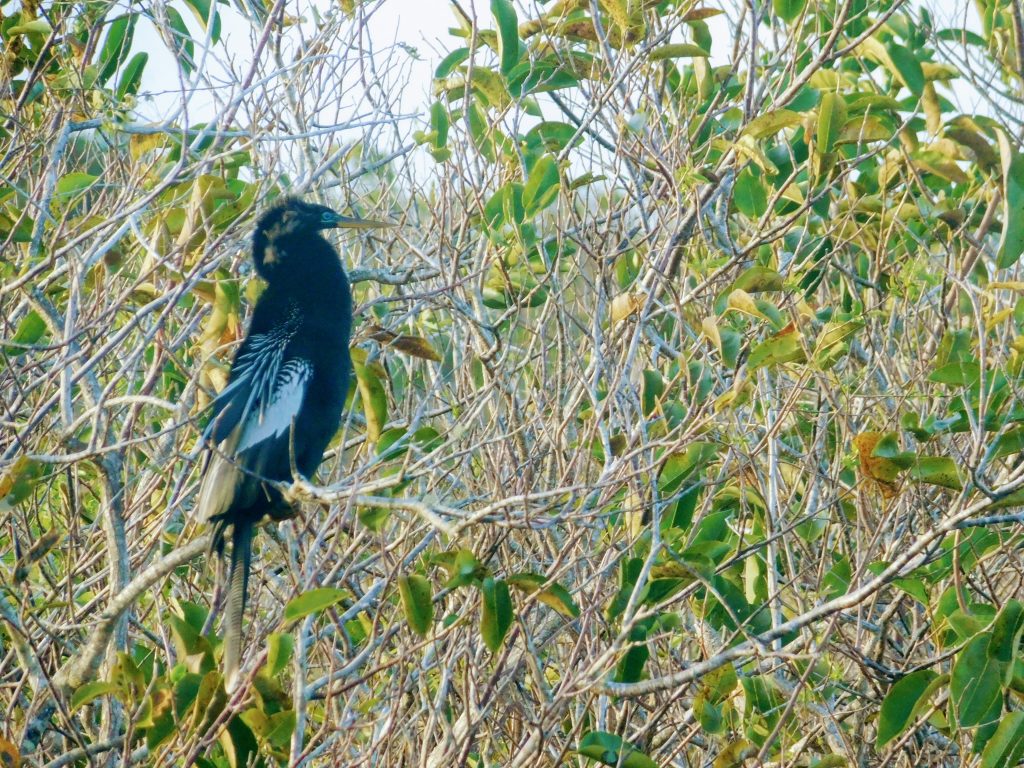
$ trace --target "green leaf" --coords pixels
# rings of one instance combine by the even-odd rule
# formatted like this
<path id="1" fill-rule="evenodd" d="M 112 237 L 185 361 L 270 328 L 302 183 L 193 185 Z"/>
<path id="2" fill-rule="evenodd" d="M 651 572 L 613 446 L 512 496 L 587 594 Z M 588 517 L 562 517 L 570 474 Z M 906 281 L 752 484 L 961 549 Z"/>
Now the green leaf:
<path id="1" fill-rule="evenodd" d="M 272 745 L 278 749 L 285 749 L 289 744 L 296 725 L 296 712 L 291 708 L 271 715 L 268 719 L 268 728 L 265 738 Z"/>
<path id="2" fill-rule="evenodd" d="M 811 763 L 809 768 L 847 768 L 849 761 L 846 755 L 833 753 L 830 753 Z"/>
<path id="3" fill-rule="evenodd" d="M 529 219 L 550 205 L 557 198 L 560 187 L 560 180 L 556 159 L 550 155 L 544 155 L 535 163 L 523 188 L 522 199 L 525 217 Z"/>
<path id="4" fill-rule="evenodd" d="M 191 721 L 188 725 L 189 730 L 195 731 L 204 726 L 209 727 L 223 709 L 227 701 L 227 697 L 223 685 L 223 679 L 221 673 L 218 669 L 213 669 L 203 676 L 198 686 L 192 711 Z"/>
<path id="5" fill-rule="evenodd" d="M 1008 683 L 1012 673 L 1012 664 L 1018 653 L 1021 636 L 1024 631 L 1024 604 L 1014 599 L 1010 599 L 1004 605 L 997 615 L 992 627 L 991 639 L 988 649 L 988 656 L 1007 666 L 1004 683 Z"/>
<path id="6" fill-rule="evenodd" d="M 849 344 L 847 340 L 864 327 L 865 323 L 860 320 L 848 320 L 843 322 L 829 322 L 824 325 L 821 333 L 816 340 L 813 356 L 815 363 L 823 369 L 828 369 L 849 352 Z"/>
<path id="7" fill-rule="evenodd" d="M 773 335 L 753 348 L 748 358 L 748 365 L 751 371 L 764 366 L 773 367 L 784 363 L 805 361 L 806 357 L 799 332 L 793 329 Z"/>
<path id="8" fill-rule="evenodd" d="M 194 69 L 194 43 L 180 13 L 171 6 L 166 6 L 165 11 L 173 41 L 173 50 L 184 73 L 188 76 Z"/>
<path id="9" fill-rule="evenodd" d="M 997 255 L 997 265 L 1001 270 L 1016 264 L 1024 250 L 1024 216 L 1018 215 L 1024 208 L 1024 156 L 1015 149 L 1009 138 L 1002 130 L 997 135 L 1001 161 L 1003 193 L 1002 216 L 1003 225 Z"/>
<path id="10" fill-rule="evenodd" d="M 93 681 L 83 685 L 75 691 L 71 699 L 71 710 L 73 712 L 97 698 L 106 695 L 120 691 L 120 687 L 115 683 L 107 681 Z"/>
<path id="11" fill-rule="evenodd" d="M 34 33 L 35 34 L 48 35 L 53 31 L 49 23 L 42 19 L 36 19 L 28 22 L 12 26 L 6 30 L 6 36 L 10 37 L 18 35 Z"/>
<path id="12" fill-rule="evenodd" d="M 174 732 L 176 724 L 172 707 L 172 698 L 165 678 L 145 701 L 146 710 L 143 714 L 138 727 L 145 729 L 146 741 L 148 747 L 153 750 Z"/>
<path id="13" fill-rule="evenodd" d="M 244 768 L 248 766 L 257 764 L 259 746 L 253 732 L 240 715 L 239 717 L 229 718 L 226 729 L 219 734 L 218 739 L 227 756 L 229 768 Z M 259 710 L 251 709 L 246 712 L 258 712 Z"/>
<path id="14" fill-rule="evenodd" d="M 348 591 L 343 589 L 327 587 L 313 589 L 301 594 L 289 601 L 284 610 L 284 618 L 285 622 L 291 622 L 330 607 L 338 603 L 348 595 Z"/>
<path id="15" fill-rule="evenodd" d="M 493 653 L 497 652 L 513 622 L 513 613 L 510 595 L 507 583 L 488 576 L 482 580 L 481 591 L 483 606 L 480 629 L 482 638 L 487 648 Z"/>
<path id="16" fill-rule="evenodd" d="M 146 52 L 139 52 L 132 57 L 124 67 L 118 83 L 116 92 L 119 100 L 123 100 L 129 94 L 133 95 L 137 93 L 144 69 L 148 62 L 149 54 Z"/>
<path id="17" fill-rule="evenodd" d="M 530 594 L 536 594 L 538 600 L 564 616 L 574 619 L 580 615 L 580 610 L 573 600 L 567 589 L 557 582 L 553 582 L 547 586 L 549 579 L 541 574 L 527 572 L 515 574 L 508 577 L 507 581 L 509 585 Z"/>
<path id="18" fill-rule="evenodd" d="M 644 666 L 650 655 L 650 651 L 647 642 L 647 628 L 638 625 L 632 628 L 629 635 L 629 645 L 626 652 L 620 660 L 616 668 L 615 681 L 620 682 L 636 682 L 642 679 Z"/>
<path id="19" fill-rule="evenodd" d="M 878 717 L 878 729 L 876 739 L 876 746 L 879 750 L 890 741 L 904 732 L 911 724 L 919 701 L 937 674 L 930 670 L 921 670 L 907 675 L 896 682 L 889 690 L 882 702 Z"/>
<path id="20" fill-rule="evenodd" d="M 613 621 L 621 615 L 627 606 L 630 598 L 643 567 L 644 561 L 640 558 L 625 558 L 621 563 L 620 568 L 619 589 L 607 606 L 605 613 L 608 621 Z M 643 586 L 639 595 L 641 599 L 647 594 L 647 587 Z"/>
<path id="21" fill-rule="evenodd" d="M 432 586 L 429 580 L 418 574 L 399 577 L 398 584 L 401 601 L 406 619 L 413 631 L 422 637 L 427 635 L 433 620 Z"/>
<path id="22" fill-rule="evenodd" d="M 47 330 L 46 324 L 42 317 L 34 310 L 30 310 L 21 320 L 14 335 L 4 346 L 5 351 L 14 355 L 20 355 L 26 351 L 24 347 L 36 344 L 43 336 Z"/>
<path id="23" fill-rule="evenodd" d="M 480 581 L 486 575 L 486 571 L 479 562 L 472 551 L 467 549 L 461 549 L 456 552 L 450 552 L 440 553 L 431 557 L 430 561 L 445 569 L 450 579 L 444 585 L 448 590 Z"/>
<path id="24" fill-rule="evenodd" d="M 518 30 L 518 22 L 515 8 L 510 0 L 491 0 L 491 11 L 495 18 L 498 29 L 498 54 L 500 62 L 500 70 L 502 74 L 508 75 L 518 62 L 520 57 Z"/>
<path id="25" fill-rule="evenodd" d="M 210 29 L 211 41 L 215 44 L 219 41 L 221 33 L 221 23 L 220 16 L 216 9 L 216 4 L 211 0 L 184 0 L 189 7 L 204 30 Z"/>
<path id="26" fill-rule="evenodd" d="M 617 735 L 601 731 L 589 731 L 582 737 L 576 750 L 580 754 L 606 765 L 618 768 L 658 768 L 658 764 L 648 756 L 640 751 Z"/>
<path id="27" fill-rule="evenodd" d="M 950 628 L 958 635 L 961 640 L 968 640 L 972 638 L 988 626 L 994 619 L 989 615 L 978 615 L 970 610 L 966 611 L 957 608 L 945 617 Z"/>
<path id="28" fill-rule="evenodd" d="M 755 173 L 753 166 L 748 166 L 738 175 L 734 186 L 733 199 L 737 209 L 747 217 L 753 219 L 759 219 L 767 210 L 767 192 L 760 176 Z"/>
<path id="29" fill-rule="evenodd" d="M 929 381 L 957 386 L 969 386 L 977 382 L 980 377 L 980 364 L 975 361 L 953 361 L 940 366 L 933 371 L 928 377 Z"/>
<path id="30" fill-rule="evenodd" d="M 490 126 L 484 110 L 477 101 L 473 101 L 467 106 L 466 115 L 469 125 L 470 137 L 474 146 L 487 162 L 494 163 L 498 155 L 498 148 L 494 137 L 497 129 Z"/>
<path id="31" fill-rule="evenodd" d="M 989 740 L 982 754 L 981 763 L 981 768 L 1011 768 L 1018 765 L 1024 753 L 1024 712 L 1018 711 L 1012 711 L 1002 717 L 994 735 Z"/>
<path id="32" fill-rule="evenodd" d="M 649 57 L 650 61 L 655 61 L 676 58 L 705 58 L 710 56 L 709 52 L 698 46 L 690 43 L 681 43 L 679 44 L 666 44 L 658 46 L 651 50 Z"/>
<path id="33" fill-rule="evenodd" d="M 765 138 L 774 135 L 780 131 L 800 124 L 804 117 L 798 112 L 787 109 L 778 109 L 761 115 L 751 120 L 744 128 L 742 133 L 757 139 Z"/>
<path id="34" fill-rule="evenodd" d="M 527 95 L 555 91 L 578 86 L 580 81 L 573 73 L 571 65 L 564 63 L 557 58 L 549 57 L 539 60 L 522 57 L 520 61 L 507 75 L 509 93 L 521 99 Z M 529 101 L 521 101 L 525 113 L 530 114 L 533 109 Z"/>
<path id="35" fill-rule="evenodd" d="M 540 155 L 546 152 L 558 153 L 565 149 L 576 134 L 576 127 L 567 123 L 556 121 L 544 121 L 533 127 L 526 135 L 524 140 L 527 149 L 531 154 Z"/>
<path id="36" fill-rule="evenodd" d="M 514 228 L 520 226 L 523 222 L 525 214 L 522 201 L 523 191 L 523 185 L 513 182 L 508 182 L 501 187 L 493 194 L 484 207 L 484 219 L 492 239 L 498 241 L 505 235 L 508 228 Z"/>
<path id="37" fill-rule="evenodd" d="M 709 701 L 703 690 L 699 690 L 693 701 L 693 711 L 702 729 L 709 733 L 718 734 L 722 733 L 724 729 L 724 722 L 722 714 L 722 708 L 720 704 Z"/>
<path id="38" fill-rule="evenodd" d="M 921 64 L 911 50 L 896 43 L 890 42 L 887 47 L 891 61 L 900 79 L 915 96 L 922 96 L 926 81 Z"/>
<path id="39" fill-rule="evenodd" d="M 273 633 L 268 636 L 267 641 L 268 650 L 266 668 L 266 674 L 271 677 L 275 677 L 285 669 L 293 655 L 294 639 L 290 633 Z"/>
<path id="40" fill-rule="evenodd" d="M 648 369 L 643 371 L 642 375 L 641 392 L 641 410 L 645 416 L 650 416 L 655 410 L 661 397 L 664 393 L 665 387 L 664 379 L 658 371 Z"/>
<path id="41" fill-rule="evenodd" d="M 213 650 L 209 638 L 200 634 L 199 630 L 190 624 L 187 619 L 172 614 L 166 617 L 165 622 L 170 629 L 179 657 L 188 671 L 205 673 L 214 666 L 213 661 Z"/>
<path id="42" fill-rule="evenodd" d="M 872 457 L 889 460 L 901 470 L 909 469 L 917 461 L 916 453 L 912 451 L 903 451 L 900 446 L 898 435 L 894 432 L 888 432 L 881 434 L 871 452 Z"/>
<path id="43" fill-rule="evenodd" d="M 750 293 L 754 293 L 783 290 L 784 285 L 784 278 L 776 271 L 767 267 L 756 265 L 745 270 L 735 281 L 732 286 L 732 290 L 739 289 Z"/>
<path id="44" fill-rule="evenodd" d="M 997 713 L 1001 705 L 1003 670 L 999 661 L 988 654 L 991 633 L 985 632 L 974 637 L 958 655 L 952 671 L 950 685 L 950 697 L 959 725 L 965 728 L 980 725 L 993 719 L 993 709 Z"/>
<path id="45" fill-rule="evenodd" d="M 773 0 L 773 10 L 784 22 L 789 23 L 798 17 L 803 11 L 806 4 L 807 0 Z"/>
<path id="46" fill-rule="evenodd" d="M 111 22 L 100 53 L 99 68 L 97 79 L 100 84 L 106 83 L 126 58 L 130 50 L 132 43 L 137 14 L 130 14 L 116 18 Z"/>
<path id="47" fill-rule="evenodd" d="M 185 714 L 193 704 L 199 694 L 205 675 L 192 672 L 185 672 L 174 684 L 173 698 L 175 711 L 180 714 Z"/>
<path id="48" fill-rule="evenodd" d="M 963 485 L 958 472 L 957 465 L 951 457 L 919 457 L 917 462 L 910 467 L 910 477 L 921 482 L 955 490 L 962 490 Z"/>
<path id="49" fill-rule="evenodd" d="M 984 48 L 988 48 L 988 43 L 984 37 L 973 31 L 963 28 L 947 28 L 938 30 L 934 33 L 937 39 L 949 42 L 969 44 Z"/>
<path id="50" fill-rule="evenodd" d="M 670 496 L 680 490 L 683 482 L 695 472 L 703 469 L 708 463 L 719 455 L 720 449 L 717 444 L 709 442 L 694 442 L 687 446 L 685 450 L 671 454 L 666 458 L 658 473 L 658 483 L 659 491 L 665 496 Z"/>
<path id="51" fill-rule="evenodd" d="M 454 50 L 444 57 L 436 69 L 434 75 L 435 79 L 441 79 L 449 75 L 455 68 L 469 57 L 469 48 L 465 47 L 461 47 Z"/>
<path id="52" fill-rule="evenodd" d="M 61 177 L 57 182 L 55 186 L 55 191 L 58 196 L 67 197 L 73 196 L 89 188 L 99 177 L 95 175 L 81 172 L 71 172 Z"/>
<path id="53" fill-rule="evenodd" d="M 450 156 L 450 151 L 446 149 L 450 124 L 449 115 L 443 104 L 438 101 L 433 103 L 430 110 L 431 120 L 431 154 L 437 162 L 444 162 Z"/>
<path id="54" fill-rule="evenodd" d="M 832 152 L 846 122 L 847 118 L 847 109 L 845 101 L 841 95 L 831 92 L 827 92 L 822 94 L 818 112 L 818 117 L 816 133 L 816 151 L 821 155 Z"/>
<path id="55" fill-rule="evenodd" d="M 826 597 L 830 598 L 842 595 L 847 592 L 852 581 L 852 567 L 848 558 L 841 555 L 833 554 L 834 564 L 822 579 L 823 592 Z"/>

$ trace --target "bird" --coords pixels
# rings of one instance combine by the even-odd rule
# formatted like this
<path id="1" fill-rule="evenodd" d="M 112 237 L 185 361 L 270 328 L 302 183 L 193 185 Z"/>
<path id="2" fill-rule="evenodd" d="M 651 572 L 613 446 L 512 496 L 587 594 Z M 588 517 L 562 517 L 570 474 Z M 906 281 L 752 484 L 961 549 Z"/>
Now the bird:
<path id="1" fill-rule="evenodd" d="M 267 285 L 256 301 L 243 341 L 236 350 L 225 387 L 212 401 L 210 419 L 203 435 L 205 458 L 196 508 L 198 519 L 212 524 L 210 554 L 223 564 L 230 540 L 230 559 L 227 572 L 227 606 L 223 622 L 225 688 L 230 692 L 237 687 L 241 655 L 242 624 L 247 598 L 255 527 L 266 519 L 281 520 L 294 516 L 293 504 L 278 487 L 294 479 L 293 471 L 310 480 L 321 463 L 325 450 L 339 427 L 348 390 L 351 365 L 349 342 L 353 317 L 350 284 L 338 252 L 324 236 L 323 231 L 336 228 L 378 228 L 392 226 L 387 222 L 342 216 L 331 208 L 284 195 L 258 217 L 252 239 L 252 255 L 255 271 Z"/>

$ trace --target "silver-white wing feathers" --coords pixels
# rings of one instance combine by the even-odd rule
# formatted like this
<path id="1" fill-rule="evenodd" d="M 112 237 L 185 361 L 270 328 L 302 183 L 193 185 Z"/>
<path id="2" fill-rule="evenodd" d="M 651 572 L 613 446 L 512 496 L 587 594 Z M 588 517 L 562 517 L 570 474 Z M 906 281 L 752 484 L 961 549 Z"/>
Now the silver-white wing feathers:
<path id="1" fill-rule="evenodd" d="M 203 521 L 227 512 L 233 501 L 238 484 L 242 481 L 247 463 L 245 454 L 255 449 L 267 440 L 287 439 L 290 428 L 299 412 L 313 372 L 310 362 L 298 357 L 284 362 L 284 352 L 293 334 L 278 332 L 252 336 L 247 349 L 234 361 L 232 382 L 217 396 L 216 415 L 211 421 L 204 436 L 213 445 L 195 510 Z M 221 419 L 231 420 L 219 425 Z"/>
<path id="2" fill-rule="evenodd" d="M 312 367 L 309 362 L 301 359 L 293 359 L 284 364 L 277 374 L 270 389 L 259 402 L 259 407 L 252 410 L 242 424 L 236 452 L 241 453 L 268 439 L 273 439 L 288 433 L 294 420 L 298 415 L 312 372 Z"/>

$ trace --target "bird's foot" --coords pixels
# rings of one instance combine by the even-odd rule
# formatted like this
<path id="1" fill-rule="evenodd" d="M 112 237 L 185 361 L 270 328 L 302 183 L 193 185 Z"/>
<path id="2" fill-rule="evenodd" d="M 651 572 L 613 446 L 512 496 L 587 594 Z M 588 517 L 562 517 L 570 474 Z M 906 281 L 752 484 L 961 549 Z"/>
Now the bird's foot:
<path id="1" fill-rule="evenodd" d="M 315 488 L 305 479 L 297 476 L 290 485 L 281 488 L 282 497 L 286 503 L 292 506 L 297 506 L 300 502 L 316 500 L 317 496 Z"/>

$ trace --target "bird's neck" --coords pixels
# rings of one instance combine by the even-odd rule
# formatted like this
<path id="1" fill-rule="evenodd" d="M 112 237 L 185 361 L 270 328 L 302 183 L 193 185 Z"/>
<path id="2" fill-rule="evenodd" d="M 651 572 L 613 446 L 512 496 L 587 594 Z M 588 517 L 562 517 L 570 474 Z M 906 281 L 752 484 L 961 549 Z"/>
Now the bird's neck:
<path id="1" fill-rule="evenodd" d="M 329 306 L 335 305 L 340 301 L 351 302 L 349 283 L 338 254 L 322 236 L 306 234 L 300 236 L 269 239 L 259 231 L 254 241 L 254 254 L 257 271 L 275 290 L 296 300 L 302 305 L 311 307 L 322 304 Z"/>

